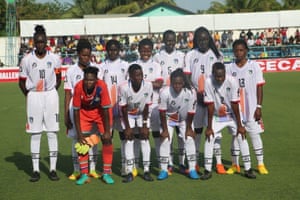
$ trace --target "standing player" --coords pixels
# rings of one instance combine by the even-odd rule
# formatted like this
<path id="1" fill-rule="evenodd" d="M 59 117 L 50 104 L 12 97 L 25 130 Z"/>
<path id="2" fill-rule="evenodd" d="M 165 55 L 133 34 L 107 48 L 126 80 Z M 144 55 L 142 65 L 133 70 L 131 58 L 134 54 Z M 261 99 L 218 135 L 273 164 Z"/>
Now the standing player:
<path id="1" fill-rule="evenodd" d="M 94 67 L 88 67 L 84 69 L 84 78 L 75 85 L 73 99 L 74 119 L 74 124 L 76 129 L 78 144 L 74 145 L 77 149 L 81 176 L 76 182 L 77 185 L 82 185 L 89 182 L 88 171 L 88 164 L 89 156 L 88 152 L 85 148 L 97 144 L 97 138 L 95 141 L 95 134 L 93 126 L 97 126 L 101 136 L 100 136 L 103 146 L 102 150 L 103 162 L 103 171 L 102 180 L 108 184 L 113 184 L 114 182 L 111 176 L 112 171 L 111 168 L 113 156 L 113 148 L 110 130 L 110 126 L 109 121 L 110 117 L 108 108 L 110 108 L 111 104 L 108 91 L 105 82 L 97 78 L 98 68 Z M 92 143 L 88 141 L 92 139 Z M 83 145 L 84 148 L 80 150 Z"/>
<path id="2" fill-rule="evenodd" d="M 263 90 L 263 86 L 265 82 L 262 71 L 258 64 L 254 61 L 247 60 L 248 48 L 247 43 L 243 40 L 236 40 L 233 44 L 233 49 L 235 57 L 235 62 L 228 65 L 228 73 L 235 77 L 238 80 L 240 89 L 241 103 L 242 119 L 245 127 L 251 139 L 254 151 L 258 164 L 257 169 L 260 174 L 268 174 L 268 170 L 266 168 L 264 164 L 263 143 L 260 134 L 264 132 L 263 124 L 262 119 L 262 112 Z M 227 174 L 232 174 L 240 171 L 238 160 L 239 156 L 239 149 L 237 145 L 233 143 L 232 146 L 232 157 L 233 163 L 232 167 L 227 170 Z"/>
<path id="3" fill-rule="evenodd" d="M 245 176 L 248 178 L 256 178 L 251 168 L 250 156 L 248 143 L 245 136 L 246 132 L 245 128 L 242 125 L 239 108 L 239 94 L 238 83 L 234 78 L 230 76 L 226 76 L 225 65 L 222 63 L 218 62 L 213 64 L 212 74 L 210 78 L 206 79 L 205 86 L 205 90 L 204 103 L 207 104 L 208 110 L 208 123 L 207 128 L 205 132 L 206 138 L 204 150 L 205 170 L 203 176 L 201 176 L 201 180 L 206 180 L 212 177 L 212 173 L 211 171 L 213 160 L 213 150 L 215 141 L 218 137 L 220 139 L 222 138 L 221 130 L 227 127 L 234 137 L 240 147 L 244 163 L 245 171 Z"/>
<path id="4" fill-rule="evenodd" d="M 125 147 L 125 155 L 127 166 L 126 171 L 127 175 L 123 181 L 125 183 L 133 181 L 133 175 L 132 173 L 134 165 L 135 160 L 134 151 L 134 141 L 133 128 L 138 128 L 139 138 L 140 139 L 143 156 L 143 160 L 144 172 L 143 176 L 144 180 L 149 181 L 154 181 L 150 174 L 150 154 L 149 131 L 149 106 L 152 102 L 151 101 L 152 93 L 153 91 L 151 83 L 143 80 L 143 74 L 142 67 L 137 64 L 131 64 L 128 70 L 129 74 L 129 80 L 126 82 L 120 85 L 119 92 L 120 97 L 119 104 L 121 106 L 122 116 L 122 124 L 124 131 L 124 135 L 126 140 Z"/>
<path id="5" fill-rule="evenodd" d="M 197 91 L 197 99 L 198 103 L 196 109 L 196 113 L 194 117 L 194 126 L 196 134 L 195 142 L 196 144 L 197 157 L 199 157 L 199 149 L 201 141 L 201 135 L 204 127 L 207 123 L 206 121 L 207 109 L 203 102 L 204 87 L 205 79 L 211 75 L 212 69 L 212 65 L 216 62 L 222 61 L 223 59 L 222 55 L 218 50 L 214 42 L 212 37 L 209 32 L 205 27 L 200 27 L 195 30 L 193 41 L 193 49 L 186 54 L 185 61 L 185 73 L 189 75 L 193 85 Z M 218 174 L 226 174 L 224 167 L 221 160 L 221 145 L 217 138 L 214 149 L 217 163 L 216 167 Z"/>
<path id="6" fill-rule="evenodd" d="M 140 65 L 142 67 L 144 78 L 144 80 L 152 82 L 153 90 L 153 96 L 152 103 L 149 109 L 150 117 L 150 126 L 153 136 L 156 136 L 160 134 L 160 126 L 158 106 L 159 92 L 160 89 L 162 88 L 163 82 L 162 72 L 160 64 L 154 61 L 152 56 L 153 48 L 153 43 L 150 39 L 146 38 L 147 39 L 143 39 L 139 42 L 138 49 L 140 55 L 140 59 L 133 63 Z M 139 153 L 140 149 L 138 143 L 139 145 L 139 140 L 137 139 L 135 143 L 136 147 L 135 148 L 135 156 L 136 161 L 135 162 L 136 166 L 134 167 L 138 168 L 139 157 Z M 144 146 L 142 145 L 150 146 L 150 144 L 146 142 L 145 144 L 144 142 L 140 145 Z M 144 149 L 149 149 L 147 148 L 142 147 L 142 151 Z M 147 152 L 143 152 L 147 154 L 149 153 Z"/>
<path id="7" fill-rule="evenodd" d="M 192 124 L 193 118 L 195 112 L 196 100 L 196 94 L 191 87 L 182 69 L 177 69 L 171 73 L 171 86 L 167 86 L 161 90 L 160 95 L 160 99 L 159 106 L 160 116 L 162 127 L 162 131 L 161 136 L 162 142 L 160 148 L 160 162 L 161 170 L 157 180 L 165 180 L 168 176 L 167 167 L 169 162 L 168 161 L 170 158 L 170 147 L 173 136 L 174 129 L 178 132 L 179 137 L 181 138 L 184 143 L 185 150 L 187 157 L 189 168 L 189 177 L 192 179 L 199 179 L 199 175 L 197 173 L 195 169 L 196 163 L 196 153 L 195 144 L 194 140 L 195 134 L 192 128 Z"/>
<path id="8" fill-rule="evenodd" d="M 112 107 L 110 115 L 112 117 L 111 121 L 113 121 L 113 129 L 118 131 L 120 136 L 121 142 L 121 157 L 122 167 L 121 174 L 125 176 L 125 164 L 124 147 L 125 143 L 124 136 L 120 121 L 119 107 L 117 103 L 117 85 L 125 81 L 127 78 L 128 63 L 120 59 L 119 52 L 120 54 L 121 45 L 119 41 L 112 39 L 107 42 L 106 47 L 107 54 L 107 58 L 100 66 L 103 72 L 103 76 L 102 78 L 105 82 L 107 84 L 112 104 Z"/>
<path id="9" fill-rule="evenodd" d="M 172 30 L 168 30 L 163 33 L 163 35 L 164 49 L 160 50 L 159 52 L 154 55 L 153 60 L 160 64 L 161 65 L 162 73 L 162 77 L 164 77 L 164 86 L 169 86 L 170 84 L 170 74 L 175 70 L 178 68 L 184 68 L 184 58 L 185 54 L 181 51 L 177 51 L 175 47 L 176 41 L 176 35 L 174 31 Z M 179 147 L 179 158 L 180 164 L 184 164 L 184 147 L 183 142 L 180 137 L 179 139 L 178 137 L 178 141 Z M 154 137 L 156 153 L 157 158 L 159 158 L 160 139 L 160 135 L 155 132 L 154 131 L 153 137 Z M 172 141 L 170 141 L 171 145 L 171 149 L 168 168 L 169 174 L 171 174 L 173 170 Z"/>
<path id="10" fill-rule="evenodd" d="M 56 173 L 56 169 L 58 150 L 57 133 L 59 130 L 59 98 L 57 90 L 61 83 L 61 63 L 59 57 L 46 50 L 47 38 L 44 26 L 38 25 L 35 28 L 35 32 L 33 36 L 35 48 L 36 49 L 23 58 L 20 67 L 20 73 L 19 86 L 26 98 L 27 116 L 26 132 L 31 134 L 31 142 L 30 146 L 33 168 L 33 173 L 30 179 L 31 182 L 39 181 L 40 177 L 39 158 L 40 160 L 40 143 L 43 130 L 47 132 L 49 150 L 50 164 L 50 171 L 49 178 L 54 181 L 60 180 Z"/>
<path id="11" fill-rule="evenodd" d="M 73 109 L 72 104 L 75 85 L 81 80 L 83 79 L 83 70 L 87 67 L 91 65 L 90 60 L 91 62 L 91 55 L 92 47 L 90 43 L 87 39 L 80 39 L 78 42 L 77 47 L 78 63 L 74 64 L 73 66 L 69 67 L 66 73 L 64 85 L 65 95 L 64 106 L 65 114 L 64 119 L 68 137 L 73 138 L 72 145 L 72 158 L 74 171 L 69 177 L 70 180 L 76 180 L 80 175 L 80 170 L 79 166 L 77 153 L 75 149 L 75 145 L 77 142 L 77 135 L 76 130 L 74 126 Z M 97 145 L 95 145 L 89 149 L 89 176 L 96 178 L 99 178 L 99 176 L 95 169 L 96 169 L 98 149 Z M 97 131 L 95 128 L 95 132 Z"/>

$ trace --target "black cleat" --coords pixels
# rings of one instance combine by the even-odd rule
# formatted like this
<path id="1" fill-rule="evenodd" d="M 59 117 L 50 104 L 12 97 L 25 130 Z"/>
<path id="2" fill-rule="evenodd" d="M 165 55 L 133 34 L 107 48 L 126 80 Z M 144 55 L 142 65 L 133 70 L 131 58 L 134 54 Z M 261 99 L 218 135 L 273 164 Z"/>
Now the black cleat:
<path id="1" fill-rule="evenodd" d="M 205 170 L 204 173 L 200 178 L 202 180 L 207 180 L 211 178 L 212 176 L 212 172 L 207 170 Z"/>
<path id="2" fill-rule="evenodd" d="M 132 182 L 134 178 L 133 179 L 133 175 L 134 174 L 130 173 L 129 174 L 128 173 L 122 181 L 123 183 L 127 183 Z"/>
<path id="3" fill-rule="evenodd" d="M 33 174 L 32 174 L 30 179 L 28 180 L 31 182 L 35 182 L 39 181 L 40 177 L 40 173 L 36 171 L 34 171 Z"/>
<path id="4" fill-rule="evenodd" d="M 150 182 L 154 180 L 151 176 L 150 172 L 144 172 L 143 179 Z"/>
<path id="5" fill-rule="evenodd" d="M 59 180 L 59 176 L 58 178 L 56 171 L 52 170 L 49 175 L 49 179 L 53 181 L 58 181 Z"/>
<path id="6" fill-rule="evenodd" d="M 255 179 L 256 177 L 256 176 L 251 168 L 249 170 L 245 170 L 244 175 L 246 177 L 250 179 Z"/>

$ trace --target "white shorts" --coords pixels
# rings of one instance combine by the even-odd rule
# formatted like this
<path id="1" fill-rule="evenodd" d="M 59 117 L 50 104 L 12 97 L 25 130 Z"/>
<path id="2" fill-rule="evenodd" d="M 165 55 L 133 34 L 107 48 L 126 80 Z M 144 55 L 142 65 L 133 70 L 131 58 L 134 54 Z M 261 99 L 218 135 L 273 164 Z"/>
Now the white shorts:
<path id="1" fill-rule="evenodd" d="M 219 121 L 219 118 L 215 116 L 213 116 L 212 127 L 213 130 L 215 134 L 215 137 L 222 138 L 222 136 L 221 131 L 225 128 L 227 127 L 230 134 L 235 135 L 237 134 L 237 125 L 235 120 L 233 119 L 226 121 Z"/>
<path id="2" fill-rule="evenodd" d="M 195 116 L 194 114 L 193 124 L 194 128 L 199 128 L 206 127 L 207 125 L 207 107 L 199 106 L 197 103 L 196 109 Z"/>
<path id="3" fill-rule="evenodd" d="M 138 115 L 132 116 L 134 115 L 128 115 L 128 120 L 130 128 L 141 127 L 143 127 L 143 117 L 142 115 Z M 122 128 L 125 129 L 125 124 L 122 118 L 121 122 Z M 149 125 L 149 120 L 148 118 L 147 127 L 147 128 L 151 127 Z"/>
<path id="4" fill-rule="evenodd" d="M 264 126 L 262 120 L 258 121 L 253 121 L 243 122 L 243 124 L 245 127 L 246 131 L 250 134 L 259 134 L 264 132 Z"/>
<path id="5" fill-rule="evenodd" d="M 57 92 L 54 88 L 54 90 L 41 92 L 30 91 L 27 96 L 27 117 L 26 132 L 29 133 L 39 133 L 43 131 L 51 132 L 55 132 L 59 131 L 59 97 Z"/>

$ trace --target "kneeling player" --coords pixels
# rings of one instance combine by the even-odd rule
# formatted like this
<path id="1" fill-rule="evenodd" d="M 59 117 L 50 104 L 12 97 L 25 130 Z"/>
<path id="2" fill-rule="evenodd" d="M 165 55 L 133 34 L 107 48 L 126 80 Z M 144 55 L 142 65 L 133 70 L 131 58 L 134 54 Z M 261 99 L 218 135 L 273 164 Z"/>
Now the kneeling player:
<path id="1" fill-rule="evenodd" d="M 122 120 L 122 124 L 124 131 L 125 141 L 125 152 L 126 172 L 127 174 L 123 182 L 126 183 L 133 181 L 133 175 L 132 173 L 135 159 L 134 154 L 134 136 L 133 132 L 134 128 L 138 128 L 139 136 L 143 158 L 144 173 L 143 178 L 147 181 L 154 181 L 150 174 L 150 157 L 151 149 L 149 141 L 149 106 L 152 102 L 152 95 L 153 91 L 151 82 L 144 81 L 142 67 L 137 64 L 131 64 L 128 70 L 129 74 L 129 80 L 126 82 L 120 85 L 119 92 L 119 104 L 121 107 Z"/>
<path id="2" fill-rule="evenodd" d="M 89 156 L 88 154 L 87 145 L 91 146 L 98 141 L 93 139 L 93 126 L 95 123 L 101 135 L 101 140 L 103 145 L 102 149 L 103 163 L 103 173 L 102 180 L 108 184 L 113 184 L 114 182 L 111 176 L 112 171 L 111 169 L 113 154 L 113 148 L 110 130 L 109 119 L 109 113 L 108 108 L 110 108 L 111 104 L 107 88 L 105 82 L 97 79 L 98 68 L 93 67 L 88 67 L 84 69 L 84 79 L 76 84 L 74 91 L 73 104 L 75 125 L 79 144 L 75 145 L 78 152 L 78 156 L 81 174 L 80 178 L 75 183 L 79 185 L 89 182 L 88 171 L 88 160 Z M 91 142 L 88 141 L 92 138 Z"/>

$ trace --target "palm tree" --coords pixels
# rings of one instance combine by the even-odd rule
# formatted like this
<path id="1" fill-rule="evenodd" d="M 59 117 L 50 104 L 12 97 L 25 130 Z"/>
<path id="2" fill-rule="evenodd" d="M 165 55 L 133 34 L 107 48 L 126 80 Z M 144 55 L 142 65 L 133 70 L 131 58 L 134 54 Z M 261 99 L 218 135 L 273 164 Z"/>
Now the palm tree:
<path id="1" fill-rule="evenodd" d="M 175 0 L 84 0 L 86 1 L 78 0 L 73 0 L 74 2 L 72 7 L 63 17 L 67 17 L 80 18 L 84 16 L 82 15 L 93 14 L 113 14 L 119 13 L 117 14 L 126 13 L 134 13 L 160 2 L 167 2 L 173 5 L 176 5 L 174 1 Z"/>
<path id="2" fill-rule="evenodd" d="M 208 9 L 208 13 L 227 13 L 246 12 L 250 12 L 265 11 L 276 10 L 280 10 L 281 6 L 276 0 L 226 0 L 224 4 L 217 2 L 212 2 L 211 5 L 212 6 Z"/>
<path id="3" fill-rule="evenodd" d="M 289 9 L 287 10 L 294 9 L 300 9 L 300 0 L 283 0 L 283 9 Z"/>

